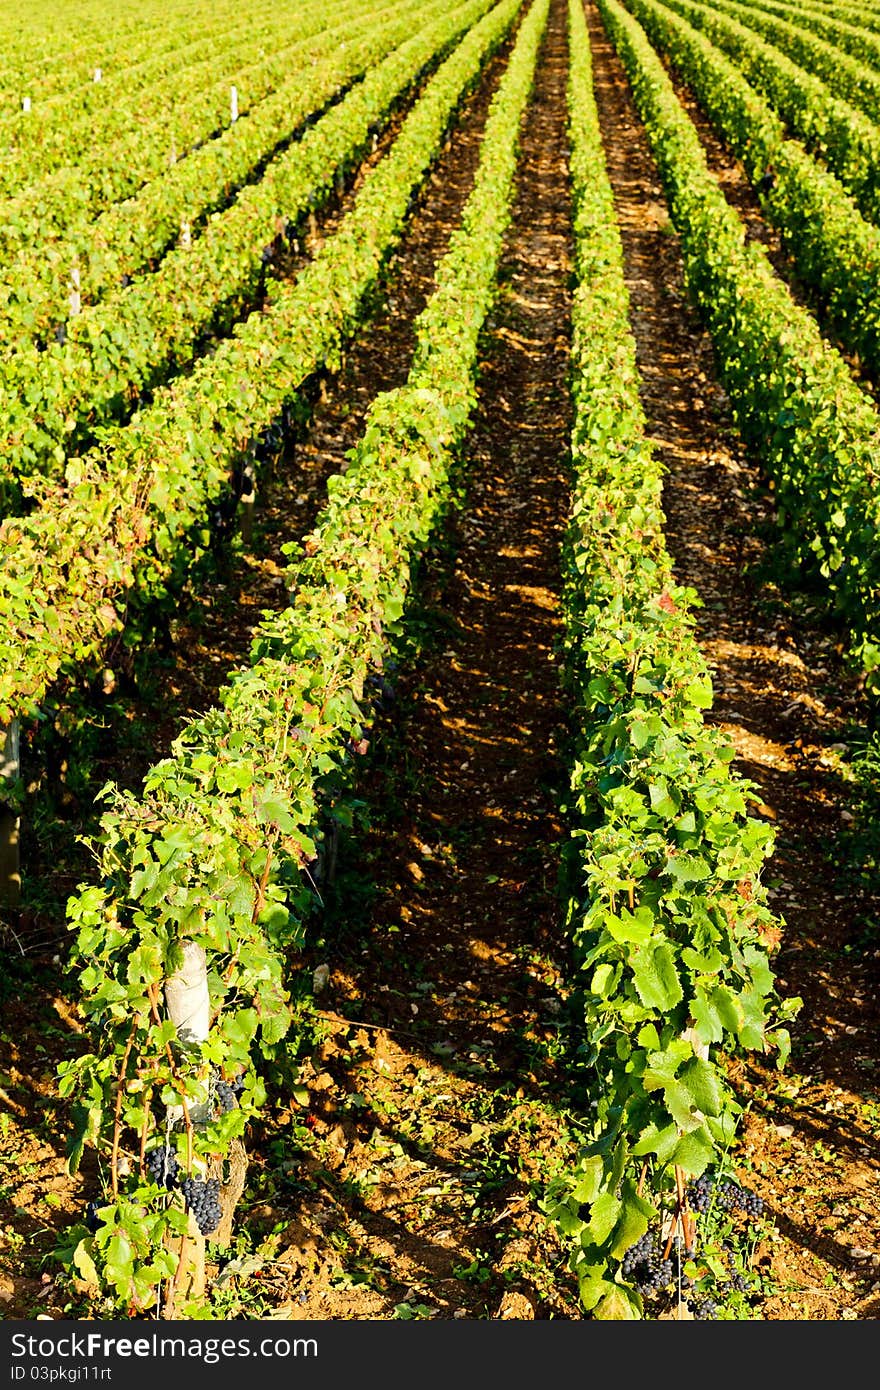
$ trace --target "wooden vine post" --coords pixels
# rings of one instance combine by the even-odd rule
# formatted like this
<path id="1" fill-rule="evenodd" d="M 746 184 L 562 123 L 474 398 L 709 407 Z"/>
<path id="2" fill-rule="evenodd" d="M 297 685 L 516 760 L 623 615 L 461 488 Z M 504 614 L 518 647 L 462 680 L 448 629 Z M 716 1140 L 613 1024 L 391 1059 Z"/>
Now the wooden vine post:
<path id="1" fill-rule="evenodd" d="M 70 314 L 75 317 L 80 313 L 82 308 L 80 271 L 78 265 L 72 265 L 70 272 L 70 289 L 69 300 Z"/>
<path id="2" fill-rule="evenodd" d="M 14 719 L 7 727 L 0 726 L 0 906 L 17 907 L 20 903 L 21 889 L 19 835 L 20 827 L 19 818 L 13 807 L 3 800 L 3 781 L 16 782 L 20 776 L 20 754 L 19 723 Z"/>
<path id="3" fill-rule="evenodd" d="M 683 1169 L 677 1164 L 674 1169 L 676 1188 L 676 1200 L 673 1214 L 668 1223 L 668 1229 L 663 1228 L 667 1238 L 662 1257 L 668 1260 L 672 1249 L 676 1228 L 680 1225 L 683 1244 L 686 1249 L 696 1248 L 697 1232 L 695 1220 L 689 1208 L 687 1193 L 687 1178 Z M 709 1061 L 709 1046 L 700 1040 L 695 1027 L 691 1025 L 682 1032 L 682 1039 L 690 1043 L 695 1055 L 704 1061 Z"/>

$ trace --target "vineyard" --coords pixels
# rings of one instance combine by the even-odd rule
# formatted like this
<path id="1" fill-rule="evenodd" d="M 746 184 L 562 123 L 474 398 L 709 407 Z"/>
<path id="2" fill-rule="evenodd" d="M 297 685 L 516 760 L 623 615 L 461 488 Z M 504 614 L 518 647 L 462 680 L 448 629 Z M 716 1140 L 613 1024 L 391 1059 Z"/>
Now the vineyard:
<path id="1" fill-rule="evenodd" d="M 106 0 L 45 0 L 0 13 L 0 947 L 0 1315 L 5 1319 L 865 1320 L 880 1311 L 880 0 L 353 0 L 303 4 L 180 0 L 109 10 Z"/>

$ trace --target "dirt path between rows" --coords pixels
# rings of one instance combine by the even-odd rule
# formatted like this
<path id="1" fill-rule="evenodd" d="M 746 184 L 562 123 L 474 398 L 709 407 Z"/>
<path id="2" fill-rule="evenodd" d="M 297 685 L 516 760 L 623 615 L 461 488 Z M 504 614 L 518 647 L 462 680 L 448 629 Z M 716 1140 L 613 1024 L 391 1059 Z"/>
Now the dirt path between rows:
<path id="1" fill-rule="evenodd" d="M 873 1318 L 880 1312 L 880 1104 L 876 1075 L 880 1028 L 877 987 L 879 952 L 861 944 L 859 921 L 877 914 L 877 906 L 841 880 L 834 844 L 850 815 L 838 757 L 851 722 L 864 716 L 855 689 L 841 668 L 834 634 L 821 630 L 819 609 L 794 608 L 761 570 L 773 532 L 772 512 L 758 470 L 742 451 L 715 368 L 710 341 L 685 297 L 679 241 L 671 228 L 658 176 L 620 64 L 604 33 L 596 9 L 589 5 L 597 98 L 622 235 L 648 427 L 668 471 L 663 492 L 668 538 L 679 581 L 695 586 L 705 605 L 698 613 L 698 632 L 713 673 L 716 700 L 710 718 L 728 732 L 737 749 L 737 769 L 758 786 L 763 801 L 756 812 L 774 823 L 778 845 L 764 876 L 786 925 L 775 968 L 784 994 L 803 996 L 804 1007 L 793 1031 L 794 1053 L 785 1075 L 752 1063 L 731 1068 L 749 1109 L 737 1158 L 742 1178 L 766 1200 L 776 1231 L 758 1256 L 758 1267 L 772 1282 L 759 1316 L 806 1319 Z"/>
<path id="2" fill-rule="evenodd" d="M 374 762 L 363 788 L 374 823 L 354 856 L 342 853 L 339 925 L 313 960 L 328 965 L 327 1038 L 304 1066 L 312 1141 L 305 1171 L 315 1190 L 301 1197 L 284 1241 L 292 1276 L 286 1296 L 291 1317 L 579 1318 L 576 1290 L 562 1250 L 536 1207 L 545 1182 L 571 1141 L 553 1096 L 561 1091 L 554 1054 L 564 973 L 556 882 L 557 799 L 564 773 L 556 750 L 561 724 L 556 663 L 558 547 L 568 506 L 564 467 L 570 418 L 566 390 L 570 245 L 564 124 L 566 49 L 563 3 L 556 1 L 540 62 L 535 101 L 524 125 L 519 193 L 501 272 L 503 288 L 484 347 L 479 408 L 461 474 L 467 499 L 421 584 L 422 657 L 399 671 L 393 705 L 374 734 Z M 266 1221 L 278 1220 L 278 1196 L 265 1210 Z"/>

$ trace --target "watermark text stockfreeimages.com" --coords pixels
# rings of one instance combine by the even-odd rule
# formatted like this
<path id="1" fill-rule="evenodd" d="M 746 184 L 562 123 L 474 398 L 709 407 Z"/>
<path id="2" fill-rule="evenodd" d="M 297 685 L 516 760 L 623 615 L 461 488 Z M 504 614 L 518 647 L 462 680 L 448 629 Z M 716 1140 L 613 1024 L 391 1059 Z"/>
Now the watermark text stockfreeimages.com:
<path id="1" fill-rule="evenodd" d="M 87 1361 L 115 1357 L 124 1358 L 197 1360 L 209 1365 L 236 1358 L 263 1358 L 318 1357 L 318 1346 L 316 1338 L 255 1337 L 193 1338 L 164 1336 L 157 1332 L 142 1336 L 110 1336 L 100 1332 L 74 1333 L 58 1336 L 15 1333 L 11 1339 L 12 1362 Z M 28 1375 L 28 1365 L 12 1364 L 12 1380 L 25 1379 Z M 82 1369 L 87 1373 L 100 1368 L 84 1365 Z"/>

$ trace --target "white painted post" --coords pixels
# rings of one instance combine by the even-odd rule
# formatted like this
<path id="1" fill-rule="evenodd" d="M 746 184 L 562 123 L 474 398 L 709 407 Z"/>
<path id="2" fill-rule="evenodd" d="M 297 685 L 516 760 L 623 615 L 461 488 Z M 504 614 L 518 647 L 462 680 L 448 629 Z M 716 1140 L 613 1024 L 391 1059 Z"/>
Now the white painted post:
<path id="1" fill-rule="evenodd" d="M 93 75 L 93 81 L 97 83 L 101 82 L 102 78 L 102 69 L 99 67 L 95 67 Z"/>
<path id="2" fill-rule="evenodd" d="M 207 959 L 204 947 L 186 940 L 182 943 L 183 961 L 179 970 L 165 980 L 165 1001 L 168 1014 L 182 1043 L 205 1043 L 210 1029 L 210 1002 L 207 977 Z M 205 1287 L 205 1238 L 201 1233 L 194 1217 L 190 1214 L 186 1238 L 180 1247 L 178 1268 L 170 1285 L 164 1311 L 165 1318 L 176 1318 L 178 1314 L 178 1299 L 184 1301 L 189 1297 L 203 1297 Z M 195 1127 L 202 1128 L 211 1119 L 207 1079 L 204 1086 L 205 1101 L 188 1107 L 189 1118 Z M 183 1106 L 168 1106 L 167 1115 L 169 1130 L 183 1122 Z M 202 1180 L 207 1170 L 205 1160 L 195 1158 L 191 1174 Z"/>
<path id="3" fill-rule="evenodd" d="M 25 96 L 22 100 L 22 109 L 23 113 L 29 113 L 31 110 L 31 100 L 30 96 Z"/>
<path id="4" fill-rule="evenodd" d="M 165 996 L 168 1013 L 182 1042 L 206 1042 L 210 1027 L 210 1001 L 208 987 L 205 948 L 193 942 L 186 941 L 182 943 L 183 962 L 179 970 L 165 980 Z"/>
<path id="5" fill-rule="evenodd" d="M 695 1026 L 691 1024 L 685 1029 L 681 1035 L 682 1039 L 690 1043 L 695 1055 L 703 1060 L 708 1060 L 709 1056 L 709 1046 L 701 1041 L 697 1033 Z"/>
<path id="6" fill-rule="evenodd" d="M 191 222 L 186 219 L 181 220 L 180 239 L 180 245 L 183 247 L 190 247 L 192 243 Z"/>
<path id="7" fill-rule="evenodd" d="M 232 123 L 236 122 L 238 118 L 238 95 L 236 86 L 232 85 L 230 89 L 230 119 Z"/>
<path id="8" fill-rule="evenodd" d="M 182 944 L 183 962 L 179 970 L 165 980 L 165 1001 L 168 1014 L 182 1043 L 201 1043 L 207 1040 L 210 1028 L 210 1002 L 207 977 L 207 959 L 204 947 L 186 940 Z M 189 1106 L 190 1117 L 195 1125 L 204 1124 L 209 1115 L 207 1088 L 206 1082 L 204 1102 Z M 172 1125 L 183 1120 L 183 1106 L 172 1106 L 167 1109 Z"/>
<path id="9" fill-rule="evenodd" d="M 173 165 L 177 162 L 176 138 L 172 134 L 169 155 L 169 165 Z"/>
<path id="10" fill-rule="evenodd" d="M 14 720 L 5 729 L 0 726 L 0 904 L 16 908 L 20 903 L 21 889 L 19 842 L 19 819 L 2 799 L 2 782 L 4 778 L 12 782 L 17 781 L 20 776 L 20 745 L 18 720 Z"/>
<path id="11" fill-rule="evenodd" d="M 248 547 L 252 545 L 256 489 L 256 479 L 254 467 L 250 463 L 244 468 L 243 489 L 239 499 L 241 508 L 240 517 L 241 523 L 240 527 L 243 544 Z"/>
<path id="12" fill-rule="evenodd" d="M 75 265 L 71 268 L 70 277 L 71 292 L 69 298 L 70 312 L 72 316 L 77 316 L 81 311 L 80 274 L 79 267 Z"/>

